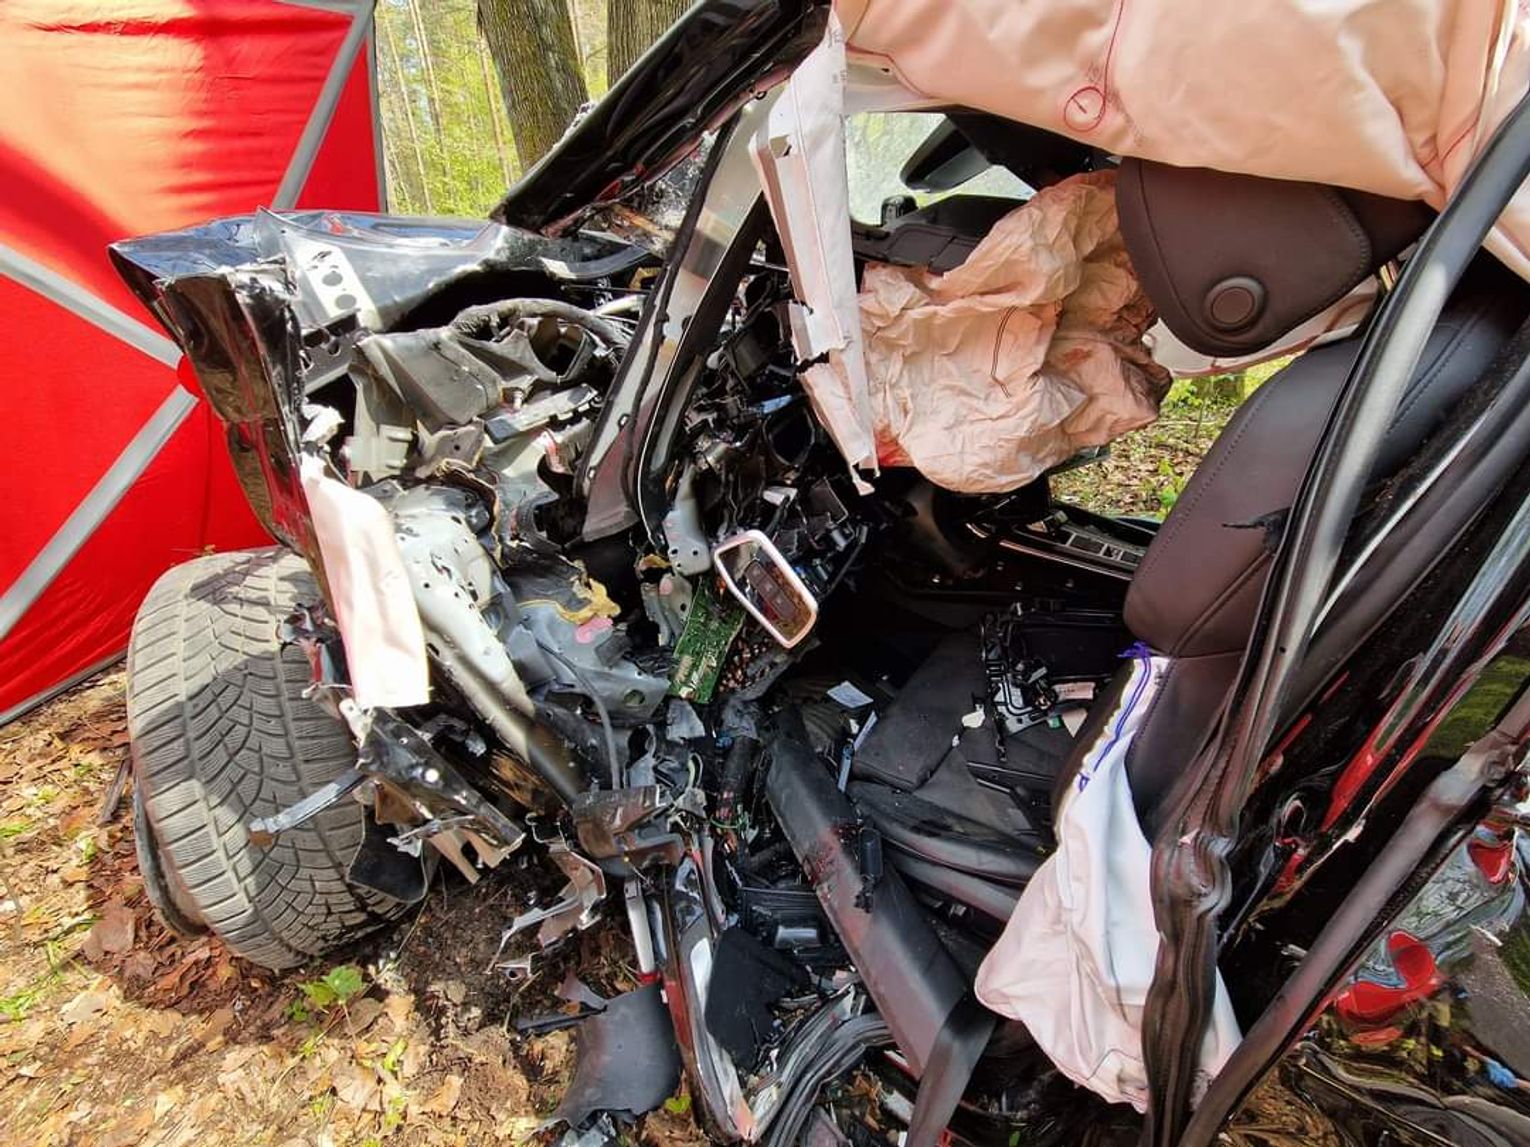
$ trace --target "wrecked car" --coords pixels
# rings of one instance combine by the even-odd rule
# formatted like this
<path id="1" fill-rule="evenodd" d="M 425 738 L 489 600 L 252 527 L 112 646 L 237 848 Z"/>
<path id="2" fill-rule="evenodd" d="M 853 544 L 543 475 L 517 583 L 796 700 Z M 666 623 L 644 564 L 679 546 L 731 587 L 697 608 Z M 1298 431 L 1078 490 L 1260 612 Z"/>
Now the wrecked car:
<path id="1" fill-rule="evenodd" d="M 443 864 L 473 881 L 517 852 L 542 859 L 561 891 L 506 918 L 499 964 L 510 975 L 603 918 L 626 928 L 642 984 L 581 1020 L 579 1068 L 559 1115 L 569 1123 L 654 1109 L 684 1076 L 715 1139 L 773 1143 L 1330 1142 L 1530 1142 L 1530 1028 L 1521 839 L 1530 671 L 1530 306 L 1516 200 L 1530 163 L 1520 18 L 1482 5 L 1451 28 L 1454 66 L 1493 46 L 1496 73 L 1433 184 L 1408 183 L 1409 147 L 1362 147 L 1392 110 L 1351 73 L 1353 116 L 1317 118 L 1300 90 L 1255 133 L 1240 101 L 1144 103 L 1144 43 L 1186 30 L 1188 6 L 1121 28 L 1108 3 L 1064 36 L 1044 19 L 1058 4 L 962 5 L 703 0 L 479 223 L 324 212 L 262 213 L 116 245 L 116 265 L 186 351 L 249 499 L 280 548 L 198 558 L 164 575 L 139 612 L 128 663 L 135 819 L 143 878 L 162 917 L 273 968 L 294 966 L 410 910 Z M 1094 514 L 1054 496 L 1050 479 L 1154 418 L 1172 374 L 1294 353 L 1236 412 L 1164 521 Z M 1318 53 L 1346 14 L 1270 8 L 1286 45 Z M 1061 101 L 1020 60 L 1067 59 L 1120 32 L 1120 55 L 1064 75 Z M 917 136 L 890 169 L 856 150 L 858 116 Z M 1441 23 L 1398 16 L 1387 49 L 1446 34 Z M 1231 39 L 1212 77 L 1232 84 L 1241 59 Z M 1413 81 L 1460 98 L 1445 68 Z M 1310 129 L 1339 141 L 1310 156 L 1299 146 Z"/>

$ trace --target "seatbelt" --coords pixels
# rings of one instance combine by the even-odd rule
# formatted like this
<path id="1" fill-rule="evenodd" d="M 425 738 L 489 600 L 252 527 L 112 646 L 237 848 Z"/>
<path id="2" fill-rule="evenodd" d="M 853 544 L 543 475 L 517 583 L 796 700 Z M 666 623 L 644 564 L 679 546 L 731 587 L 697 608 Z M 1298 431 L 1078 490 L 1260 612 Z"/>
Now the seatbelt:
<path id="1" fill-rule="evenodd" d="M 955 1112 L 975 1068 L 988 1044 L 998 1017 L 983 1007 L 969 991 L 951 1008 L 931 1048 L 919 1086 L 912 1116 L 903 1147 L 936 1147 Z"/>

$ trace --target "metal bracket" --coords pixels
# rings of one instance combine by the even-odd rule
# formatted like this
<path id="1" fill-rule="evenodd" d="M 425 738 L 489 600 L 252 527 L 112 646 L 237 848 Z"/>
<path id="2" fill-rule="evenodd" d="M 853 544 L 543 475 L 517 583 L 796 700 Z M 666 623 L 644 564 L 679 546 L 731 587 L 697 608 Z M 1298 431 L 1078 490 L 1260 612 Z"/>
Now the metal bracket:
<path id="1" fill-rule="evenodd" d="M 247 826 L 247 833 L 251 842 L 260 847 L 269 847 L 280 833 L 307 822 L 324 810 L 334 805 L 358 787 L 367 779 L 364 773 L 353 767 L 345 771 L 312 793 L 285 809 L 268 817 L 253 819 Z"/>
<path id="2" fill-rule="evenodd" d="M 428 741 L 418 730 L 391 713 L 379 710 L 373 713 L 370 727 L 362 744 L 358 769 L 387 782 L 423 803 L 449 806 L 478 820 L 506 851 L 514 851 L 525 838 L 525 830 L 477 791 Z"/>

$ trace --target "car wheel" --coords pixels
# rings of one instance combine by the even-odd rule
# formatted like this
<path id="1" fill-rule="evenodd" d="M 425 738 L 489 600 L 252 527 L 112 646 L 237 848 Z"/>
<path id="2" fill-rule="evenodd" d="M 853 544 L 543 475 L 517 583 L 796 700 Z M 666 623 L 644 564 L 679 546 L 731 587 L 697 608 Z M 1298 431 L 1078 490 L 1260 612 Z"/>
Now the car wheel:
<path id="1" fill-rule="evenodd" d="M 263 847 L 250 842 L 246 825 L 289 807 L 356 763 L 356 749 L 343 723 L 303 695 L 311 674 L 303 651 L 279 644 L 278 626 L 298 602 L 318 600 L 317 584 L 302 559 L 274 548 L 199 558 L 166 572 L 149 592 L 135 619 L 128 655 L 128 721 L 133 760 L 135 828 L 148 895 L 169 926 L 178 931 L 211 929 L 239 955 L 272 969 L 295 966 L 397 916 L 408 906 L 347 881 L 347 871 L 365 833 L 367 811 L 346 798 Z"/>

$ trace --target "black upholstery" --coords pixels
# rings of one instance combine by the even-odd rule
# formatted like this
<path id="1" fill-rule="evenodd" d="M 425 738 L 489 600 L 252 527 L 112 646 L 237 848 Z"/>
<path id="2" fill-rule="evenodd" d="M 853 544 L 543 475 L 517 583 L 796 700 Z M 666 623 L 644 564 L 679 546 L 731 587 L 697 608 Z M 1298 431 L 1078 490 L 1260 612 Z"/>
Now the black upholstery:
<path id="1" fill-rule="evenodd" d="M 1040 858 L 1015 835 L 1003 832 L 915 795 L 868 782 L 851 783 L 849 793 L 858 808 L 892 846 L 932 863 L 1015 886 L 1024 884 L 1035 871 Z"/>
<path id="2" fill-rule="evenodd" d="M 883 226 L 871 228 L 857 227 L 853 235 L 854 252 L 860 258 L 899 265 L 922 267 L 942 273 L 961 265 L 985 236 L 1002 217 L 1023 204 L 1021 200 L 1001 197 L 957 194 L 900 215 Z"/>
<path id="3" fill-rule="evenodd" d="M 1312 350 L 1270 379 L 1237 411 L 1189 482 L 1151 546 L 1131 583 L 1124 612 L 1129 629 L 1158 653 L 1173 658 L 1152 708 L 1126 758 L 1134 797 L 1146 834 L 1155 835 L 1162 798 L 1200 747 L 1230 685 L 1251 631 L 1273 550 L 1310 459 L 1358 350 L 1358 338 Z M 1485 255 L 1472 267 L 1443 313 L 1388 434 L 1375 478 L 1389 476 L 1410 456 L 1489 366 L 1530 310 L 1530 288 Z M 1087 748 L 1088 738 L 1080 737 L 1075 758 Z M 1064 774 L 1077 771 L 1075 759 Z"/>

